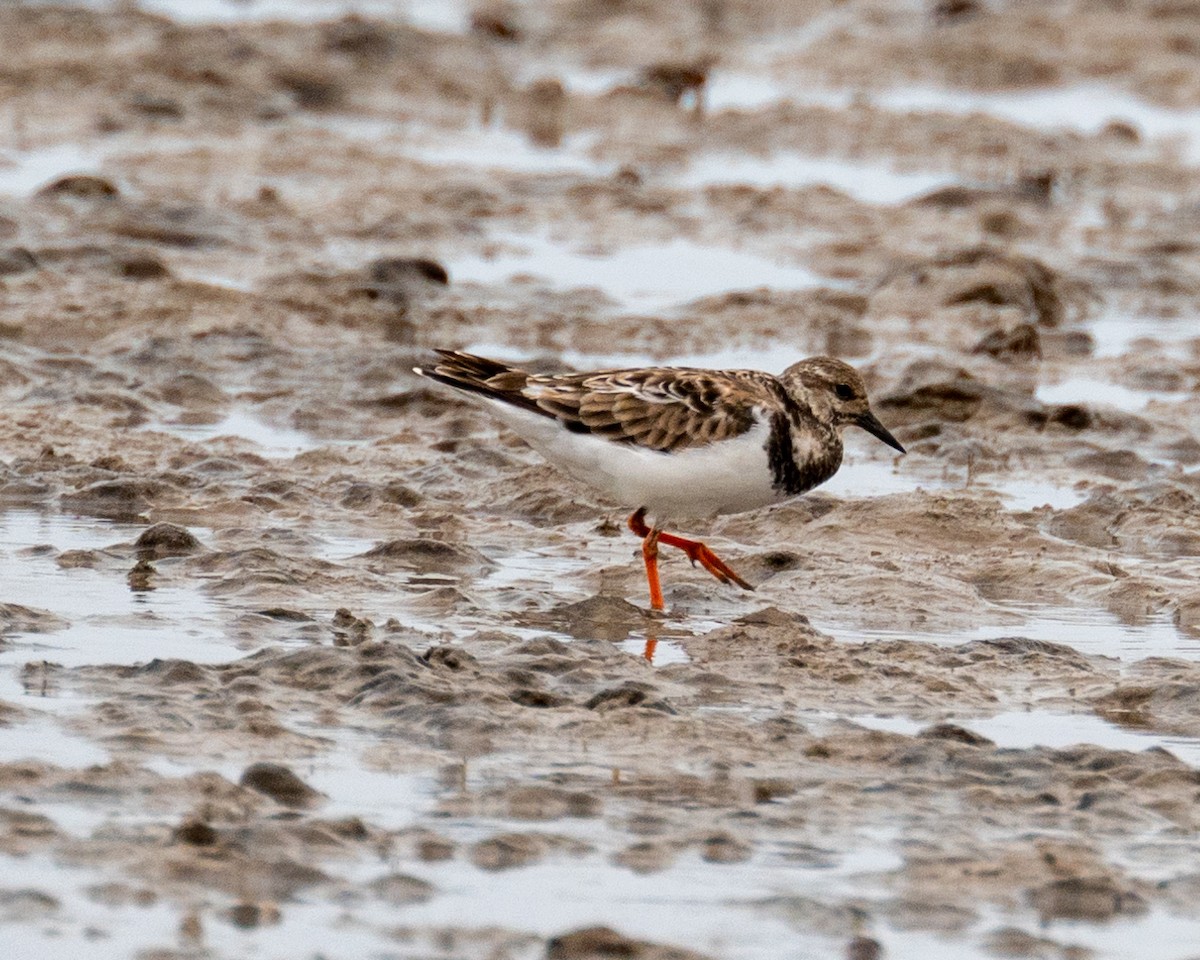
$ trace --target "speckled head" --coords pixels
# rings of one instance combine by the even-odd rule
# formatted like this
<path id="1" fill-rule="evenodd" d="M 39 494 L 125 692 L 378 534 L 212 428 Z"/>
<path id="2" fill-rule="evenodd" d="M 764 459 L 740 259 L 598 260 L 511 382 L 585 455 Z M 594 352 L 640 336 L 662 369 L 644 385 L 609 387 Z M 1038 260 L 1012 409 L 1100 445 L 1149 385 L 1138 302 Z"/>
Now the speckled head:
<path id="1" fill-rule="evenodd" d="M 780 380 L 797 401 L 808 407 L 819 421 L 841 429 L 848 425 L 858 426 L 900 452 L 905 452 L 903 447 L 882 424 L 871 410 L 865 384 L 861 376 L 853 367 L 835 358 L 819 356 L 806 359 L 790 366 L 780 376 Z"/>

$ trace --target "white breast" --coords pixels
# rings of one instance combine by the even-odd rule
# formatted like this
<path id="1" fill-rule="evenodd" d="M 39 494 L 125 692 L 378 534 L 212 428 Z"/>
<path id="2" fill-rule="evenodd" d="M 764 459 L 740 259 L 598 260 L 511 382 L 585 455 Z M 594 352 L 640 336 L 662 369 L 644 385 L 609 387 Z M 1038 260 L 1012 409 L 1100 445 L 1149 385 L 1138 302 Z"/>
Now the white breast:
<path id="1" fill-rule="evenodd" d="M 645 506 L 655 520 L 741 512 L 777 502 L 782 497 L 774 488 L 766 448 L 770 425 L 763 420 L 741 436 L 667 454 L 568 430 L 557 421 L 495 400 L 487 400 L 488 408 L 543 456 L 572 476 L 631 509 Z"/>

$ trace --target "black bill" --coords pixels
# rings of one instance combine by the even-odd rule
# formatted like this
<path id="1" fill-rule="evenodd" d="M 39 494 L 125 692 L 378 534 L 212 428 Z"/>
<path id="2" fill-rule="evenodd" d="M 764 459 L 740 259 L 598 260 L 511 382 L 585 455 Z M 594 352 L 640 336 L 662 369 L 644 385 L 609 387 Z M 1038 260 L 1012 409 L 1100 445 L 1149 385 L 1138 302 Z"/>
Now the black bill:
<path id="1" fill-rule="evenodd" d="M 904 448 L 884 426 L 872 412 L 868 411 L 856 419 L 856 424 L 891 447 L 902 453 L 906 452 Z"/>

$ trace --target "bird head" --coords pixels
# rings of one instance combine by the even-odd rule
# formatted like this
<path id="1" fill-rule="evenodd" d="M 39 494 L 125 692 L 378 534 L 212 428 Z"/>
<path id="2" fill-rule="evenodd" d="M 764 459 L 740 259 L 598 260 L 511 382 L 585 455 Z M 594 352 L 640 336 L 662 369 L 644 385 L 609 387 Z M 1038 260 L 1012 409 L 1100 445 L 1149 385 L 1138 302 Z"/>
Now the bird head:
<path id="1" fill-rule="evenodd" d="M 839 430 L 849 425 L 858 426 L 903 454 L 905 449 L 882 424 L 871 410 L 864 381 L 855 369 L 842 361 L 828 357 L 813 357 L 801 361 L 787 368 L 780 377 L 786 389 L 809 408 L 818 420 Z"/>

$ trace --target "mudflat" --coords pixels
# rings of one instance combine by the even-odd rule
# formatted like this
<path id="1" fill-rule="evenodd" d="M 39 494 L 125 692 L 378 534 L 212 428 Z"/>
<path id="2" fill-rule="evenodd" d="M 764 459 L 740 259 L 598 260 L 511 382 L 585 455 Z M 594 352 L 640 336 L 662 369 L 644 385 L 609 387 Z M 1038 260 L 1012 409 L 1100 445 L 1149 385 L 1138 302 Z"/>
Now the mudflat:
<path id="1" fill-rule="evenodd" d="M 298 957 L 1125 958 L 1183 960 L 1200 944 L 1200 270 L 1196 256 L 1200 21 L 1190 3 L 556 2 L 498 5 L 181 2 L 0 6 L 0 948 L 7 957 L 187 958 Z M 666 615 L 649 615 L 637 540 L 623 526 L 632 504 L 608 504 L 547 464 L 473 405 L 412 375 L 436 347 L 471 349 L 547 371 L 663 363 L 779 370 L 800 357 L 828 352 L 862 370 L 878 414 L 909 454 L 851 432 L 842 471 L 821 490 L 768 510 L 682 521 L 757 588 L 742 593 L 663 551 Z"/>

